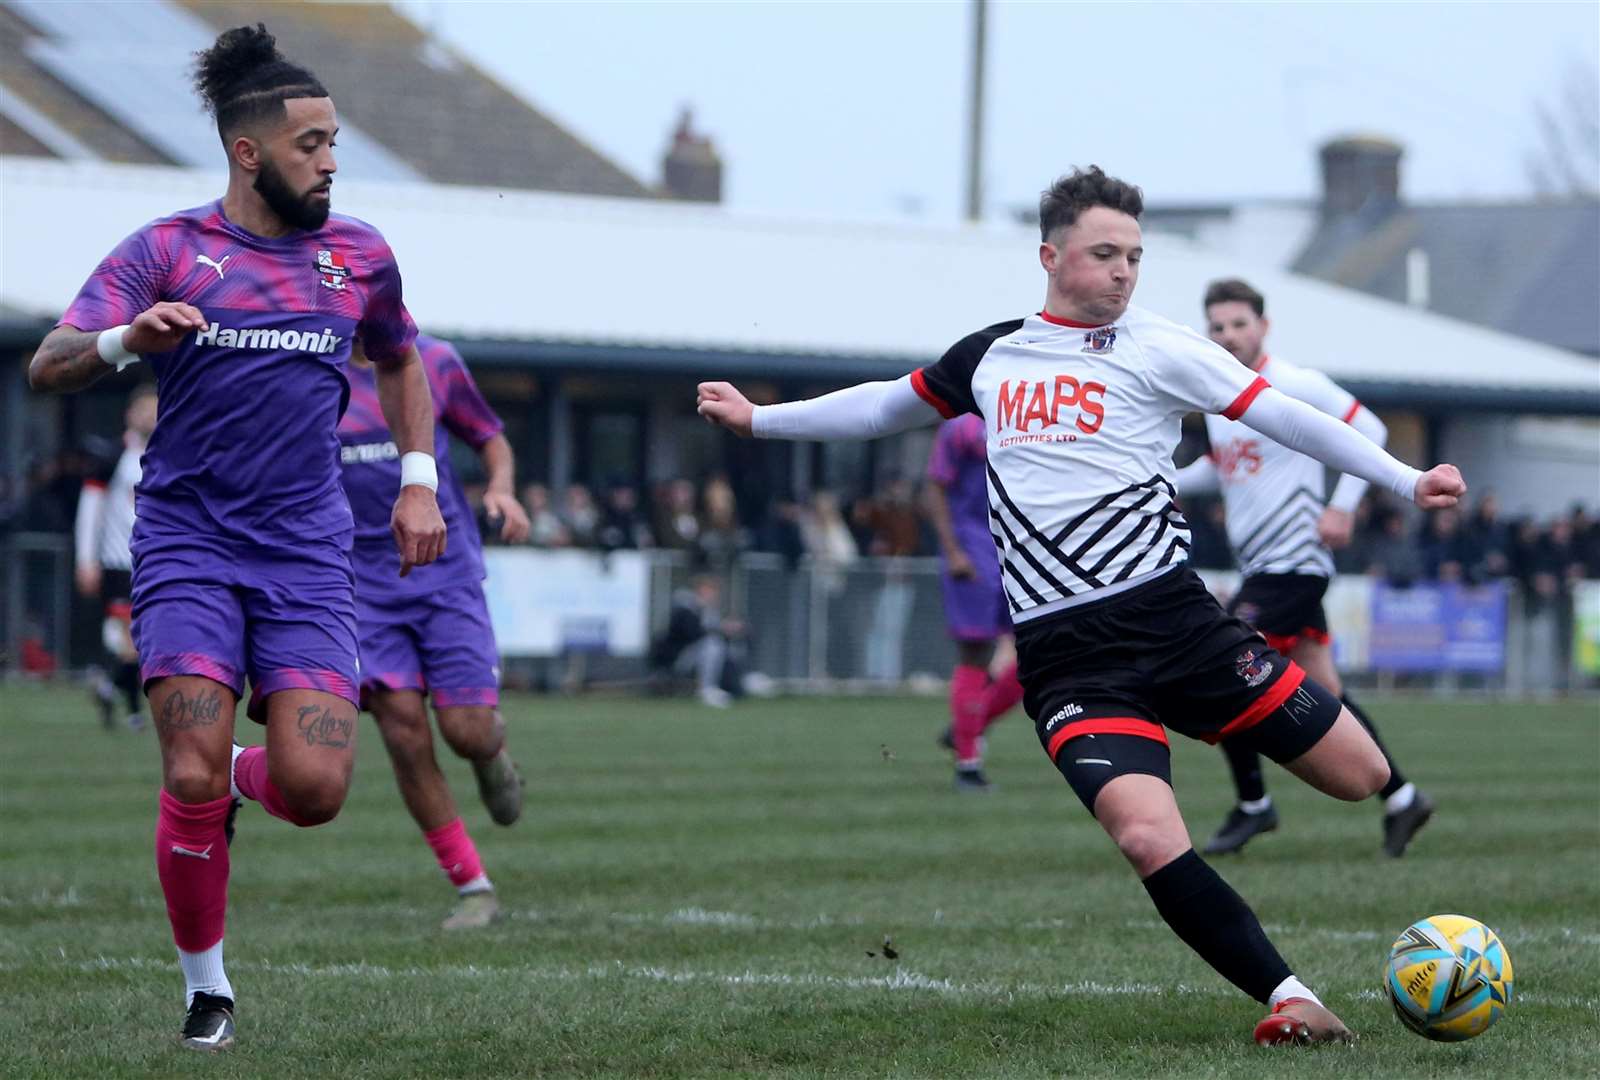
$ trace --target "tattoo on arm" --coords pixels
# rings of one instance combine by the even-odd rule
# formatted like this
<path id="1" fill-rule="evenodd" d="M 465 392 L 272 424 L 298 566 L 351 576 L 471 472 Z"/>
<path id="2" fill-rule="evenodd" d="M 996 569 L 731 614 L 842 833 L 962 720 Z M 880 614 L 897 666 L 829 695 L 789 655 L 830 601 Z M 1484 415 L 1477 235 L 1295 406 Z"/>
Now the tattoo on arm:
<path id="1" fill-rule="evenodd" d="M 347 747 L 354 732 L 355 718 L 354 713 L 336 712 L 330 708 L 309 705 L 299 707 L 297 725 L 307 744 L 313 746 L 319 745 L 339 749 Z"/>
<path id="2" fill-rule="evenodd" d="M 178 731 L 210 726 L 216 723 L 222 716 L 220 691 L 201 691 L 189 698 L 180 690 L 168 697 L 156 719 L 158 727 L 165 731 Z"/>
<path id="3" fill-rule="evenodd" d="M 28 372 L 30 387 L 42 391 L 70 392 L 83 389 L 114 369 L 100 358 L 98 350 L 98 333 L 61 327 L 47 335 L 32 357 Z"/>

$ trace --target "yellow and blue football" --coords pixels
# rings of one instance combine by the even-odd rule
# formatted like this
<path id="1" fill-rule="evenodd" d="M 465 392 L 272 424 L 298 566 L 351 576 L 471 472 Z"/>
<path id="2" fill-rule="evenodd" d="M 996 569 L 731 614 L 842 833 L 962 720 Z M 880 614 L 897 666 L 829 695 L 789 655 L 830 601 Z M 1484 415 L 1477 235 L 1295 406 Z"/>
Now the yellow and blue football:
<path id="1" fill-rule="evenodd" d="M 1494 1024 L 1511 1003 L 1513 984 L 1512 962 L 1504 946 L 1492 930 L 1472 917 L 1445 913 L 1420 920 L 1406 929 L 1391 949 L 1385 975 L 1386 990 L 1400 1023 L 1415 1033 L 1436 1041 L 1463 1041 L 1481 1034 Z"/>

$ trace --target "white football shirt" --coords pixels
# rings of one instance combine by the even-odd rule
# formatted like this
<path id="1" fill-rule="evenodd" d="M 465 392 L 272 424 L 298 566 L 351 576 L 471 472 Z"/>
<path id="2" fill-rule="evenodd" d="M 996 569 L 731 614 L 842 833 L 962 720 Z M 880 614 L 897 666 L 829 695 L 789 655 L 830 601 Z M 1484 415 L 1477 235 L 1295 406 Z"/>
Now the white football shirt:
<path id="1" fill-rule="evenodd" d="M 1175 568 L 1187 558 L 1190 531 L 1175 503 L 1173 452 L 1179 441 L 1182 416 L 1195 410 L 1238 418 L 1268 383 L 1194 330 L 1132 306 L 1113 325 L 1085 326 L 1041 313 L 991 326 L 960 340 L 936 363 L 912 373 L 911 384 L 923 399 L 948 418 L 969 411 L 985 418 L 991 530 L 999 551 L 1003 583 L 1015 621 L 1021 622 L 1114 594 Z"/>
<path id="2" fill-rule="evenodd" d="M 1279 444 L 1237 421 L 1209 413 L 1205 418 L 1215 472 L 1226 504 L 1226 529 L 1242 575 L 1303 573 L 1331 577 L 1334 571 L 1333 557 L 1321 541 L 1316 526 L 1326 503 L 1324 464 Z M 1349 424 L 1362 408 L 1356 398 L 1320 372 L 1268 356 L 1255 371 L 1275 388 Z"/>

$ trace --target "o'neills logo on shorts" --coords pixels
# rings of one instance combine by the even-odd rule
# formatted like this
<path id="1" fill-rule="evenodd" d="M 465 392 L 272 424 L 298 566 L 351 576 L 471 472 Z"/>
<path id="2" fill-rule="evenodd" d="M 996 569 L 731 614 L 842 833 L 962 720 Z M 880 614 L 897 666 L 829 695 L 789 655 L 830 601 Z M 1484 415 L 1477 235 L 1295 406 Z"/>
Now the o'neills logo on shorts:
<path id="1" fill-rule="evenodd" d="M 326 328 L 320 331 L 306 331 L 257 328 L 241 329 L 226 327 L 213 321 L 206 329 L 196 334 L 194 344 L 199 345 L 269 351 L 296 351 L 324 355 L 335 353 L 344 339 Z"/>

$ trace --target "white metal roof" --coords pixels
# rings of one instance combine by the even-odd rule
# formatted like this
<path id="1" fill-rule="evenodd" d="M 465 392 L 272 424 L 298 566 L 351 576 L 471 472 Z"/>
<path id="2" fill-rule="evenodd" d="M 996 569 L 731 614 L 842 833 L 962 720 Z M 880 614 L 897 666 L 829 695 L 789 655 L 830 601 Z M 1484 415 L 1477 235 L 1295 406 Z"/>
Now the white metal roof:
<path id="1" fill-rule="evenodd" d="M 708 206 L 406 183 L 339 180 L 335 206 L 380 227 L 400 257 L 408 304 L 419 323 L 434 333 L 509 340 L 904 358 L 907 367 L 936 356 L 965 332 L 1038 309 L 1044 292 L 1035 232 L 1011 226 L 958 227 L 750 216 Z M 1240 265 L 1169 236 L 1151 235 L 1136 303 L 1199 326 L 1199 299 L 1209 280 L 1245 276 L 1269 297 L 1273 352 L 1349 381 L 1488 389 L 1502 387 L 1594 398 L 1600 394 L 1600 365 L 1587 358 L 1262 266 Z M 93 265 L 117 240 L 147 220 L 218 197 L 226 184 L 222 174 L 182 169 L 0 157 L 0 303 L 52 318 L 64 309 Z"/>

